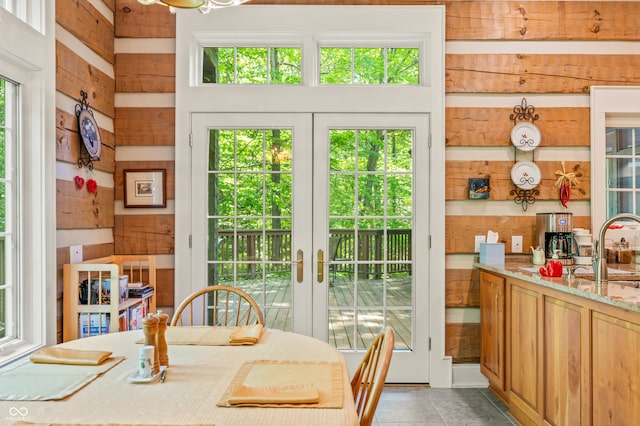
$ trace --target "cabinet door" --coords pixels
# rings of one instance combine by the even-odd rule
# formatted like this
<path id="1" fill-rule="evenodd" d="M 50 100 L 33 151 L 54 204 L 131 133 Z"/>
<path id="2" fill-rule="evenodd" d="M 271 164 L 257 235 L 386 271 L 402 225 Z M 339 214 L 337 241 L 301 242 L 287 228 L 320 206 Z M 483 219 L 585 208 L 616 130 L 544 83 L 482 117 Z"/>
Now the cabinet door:
<path id="1" fill-rule="evenodd" d="M 510 327 L 511 331 L 510 340 L 510 402 L 515 403 L 513 396 L 518 398 L 526 405 L 519 408 L 534 417 L 539 407 L 539 363 L 538 324 L 540 324 L 538 314 L 538 293 L 521 287 L 510 281 Z"/>
<path id="2" fill-rule="evenodd" d="M 505 367 L 505 328 L 504 307 L 505 301 L 504 297 L 505 283 L 504 277 L 482 272 L 480 276 L 480 313 L 481 351 L 480 355 L 481 371 L 488 379 L 493 387 L 502 394 L 505 389 L 504 377 Z"/>
<path id="3" fill-rule="evenodd" d="M 587 423 L 582 421 L 581 410 L 582 399 L 581 374 L 582 369 L 581 340 L 582 335 L 581 324 L 581 307 L 547 295 L 544 299 L 544 381 L 544 408 L 543 419 L 552 425 L 578 426 Z"/>

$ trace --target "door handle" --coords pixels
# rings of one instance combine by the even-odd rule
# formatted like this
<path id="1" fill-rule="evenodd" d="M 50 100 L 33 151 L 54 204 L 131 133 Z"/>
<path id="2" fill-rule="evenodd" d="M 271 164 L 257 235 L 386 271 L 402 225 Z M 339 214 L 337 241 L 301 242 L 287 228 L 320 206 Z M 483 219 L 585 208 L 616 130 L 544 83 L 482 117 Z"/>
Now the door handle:
<path id="1" fill-rule="evenodd" d="M 299 249 L 297 251 L 297 257 L 296 261 L 297 267 L 297 282 L 300 283 L 303 281 L 303 250 Z"/>
<path id="2" fill-rule="evenodd" d="M 324 279 L 324 253 L 322 249 L 319 249 L 317 253 L 317 267 L 318 271 L 317 276 L 318 283 L 322 283 Z"/>

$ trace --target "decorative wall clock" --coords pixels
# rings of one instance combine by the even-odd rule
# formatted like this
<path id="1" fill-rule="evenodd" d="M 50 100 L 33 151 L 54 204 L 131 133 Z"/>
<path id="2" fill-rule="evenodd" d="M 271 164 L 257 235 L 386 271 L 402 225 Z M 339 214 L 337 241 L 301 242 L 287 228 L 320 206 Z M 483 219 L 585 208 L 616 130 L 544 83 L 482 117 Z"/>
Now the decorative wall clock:
<path id="1" fill-rule="evenodd" d="M 93 161 L 100 160 L 102 145 L 98 126 L 93 115 L 93 111 L 89 107 L 87 101 L 87 93 L 81 90 L 81 103 L 75 106 L 75 111 L 78 121 L 79 132 L 82 143 L 80 149 L 80 158 L 78 162 L 78 167 L 87 166 L 91 171 L 93 168 Z"/>

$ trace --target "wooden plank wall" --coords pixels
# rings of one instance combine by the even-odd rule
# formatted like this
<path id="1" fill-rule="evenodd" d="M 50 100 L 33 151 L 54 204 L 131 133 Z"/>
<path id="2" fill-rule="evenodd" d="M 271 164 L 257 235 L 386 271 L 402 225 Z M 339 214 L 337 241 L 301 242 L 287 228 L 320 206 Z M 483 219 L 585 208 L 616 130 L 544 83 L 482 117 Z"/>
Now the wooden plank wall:
<path id="1" fill-rule="evenodd" d="M 604 1 L 488 1 L 354 0 L 252 0 L 253 4 L 400 5 L 446 5 L 446 195 L 447 263 L 446 268 L 447 352 L 457 362 L 479 362 L 478 304 L 478 278 L 473 268 L 473 235 L 485 235 L 488 229 L 497 230 L 505 238 L 507 254 L 511 253 L 510 234 L 522 235 L 524 248 L 534 244 L 535 212 L 561 210 L 554 182 L 561 160 L 566 160 L 566 168 L 580 174 L 580 185 L 572 194 L 570 205 L 574 212 L 576 226 L 590 227 L 589 95 L 591 85 L 640 85 L 640 55 L 610 53 L 608 42 L 640 40 L 640 3 Z M 113 106 L 115 148 L 143 148 L 142 152 L 162 160 L 144 161 L 135 149 L 126 149 L 115 163 L 113 199 L 117 207 L 122 200 L 121 170 L 134 166 L 168 168 L 170 195 L 174 168 L 161 153 L 163 148 L 174 146 L 173 105 L 163 97 L 173 93 L 173 68 L 175 55 L 168 46 L 149 53 L 144 50 L 142 39 L 156 39 L 161 47 L 175 36 L 175 17 L 161 6 L 142 6 L 135 0 L 116 0 L 114 7 L 114 31 L 116 44 L 123 47 L 123 51 L 114 53 L 114 92 L 121 101 Z M 525 211 L 515 204 L 511 195 L 510 169 L 516 159 L 530 159 L 528 155 L 516 154 L 508 139 L 513 123 L 508 116 L 523 97 L 535 106 L 543 142 L 534 155 L 543 177 L 536 202 Z M 117 208 L 113 219 L 104 218 L 104 224 L 115 223 L 115 253 L 173 253 L 172 214 L 130 214 Z M 468 200 L 467 195 L 469 177 L 491 177 L 491 193 L 489 200 Z M 58 144 L 75 145 L 73 123 L 62 125 L 67 120 L 61 111 Z M 167 269 L 162 275 L 161 304 L 172 302 L 173 274 Z M 90 9 L 73 11 L 75 2 L 58 0 L 78 16 L 64 21 L 84 22 L 78 18 L 93 13 Z M 109 57 L 108 39 L 94 47 L 101 57 Z M 574 52 L 575 42 L 590 42 L 584 52 Z M 78 27 L 76 36 L 88 46 L 94 46 Z M 98 84 L 103 76 L 97 73 L 89 80 Z M 75 154 L 64 157 L 59 153 L 59 161 L 69 161 Z M 72 87 L 70 96 L 77 96 L 78 87 Z M 91 65 L 80 62 L 85 72 Z M 105 31 L 91 31 L 92 36 Z M 98 26 L 107 25 L 98 19 Z"/>

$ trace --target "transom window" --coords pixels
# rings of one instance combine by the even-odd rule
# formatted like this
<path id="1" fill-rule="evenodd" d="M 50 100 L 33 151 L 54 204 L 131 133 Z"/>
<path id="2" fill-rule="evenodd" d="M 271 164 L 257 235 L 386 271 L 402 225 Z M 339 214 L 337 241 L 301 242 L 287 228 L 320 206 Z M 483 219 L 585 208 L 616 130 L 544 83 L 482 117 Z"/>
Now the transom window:
<path id="1" fill-rule="evenodd" d="M 203 83 L 232 84 L 301 84 L 302 79 L 301 54 L 301 49 L 292 47 L 203 47 Z"/>
<path id="2" fill-rule="evenodd" d="M 419 48 L 363 47 L 321 47 L 320 52 L 320 84 L 382 85 L 388 84 L 407 85 L 419 85 Z"/>

